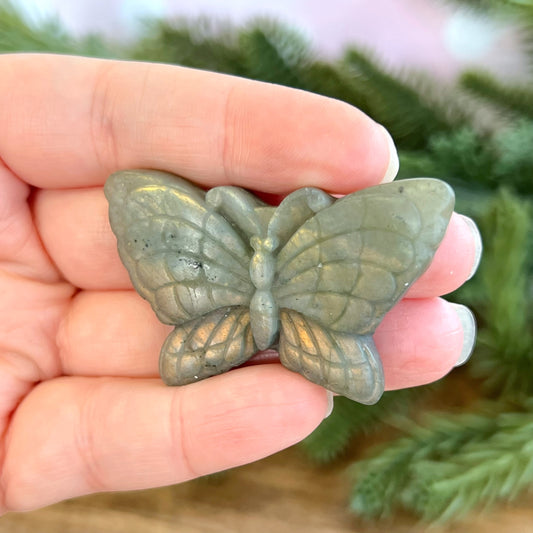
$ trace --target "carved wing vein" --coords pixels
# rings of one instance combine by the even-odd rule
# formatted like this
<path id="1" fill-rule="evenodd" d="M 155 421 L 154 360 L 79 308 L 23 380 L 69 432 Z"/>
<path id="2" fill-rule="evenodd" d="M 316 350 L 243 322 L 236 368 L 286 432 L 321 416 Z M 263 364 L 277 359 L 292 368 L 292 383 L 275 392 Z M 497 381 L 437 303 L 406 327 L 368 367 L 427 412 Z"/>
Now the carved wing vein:
<path id="1" fill-rule="evenodd" d="M 327 380 L 326 372 L 325 367 L 325 357 L 318 357 L 318 354 L 320 354 L 320 349 L 318 340 L 313 330 L 309 325 L 307 321 L 303 320 L 302 322 L 305 329 L 315 349 L 313 354 L 304 348 L 301 341 L 302 336 L 298 335 L 297 337 L 298 339 L 299 349 L 305 353 L 309 356 L 318 361 L 320 368 L 320 374 Z"/>
<path id="2" fill-rule="evenodd" d="M 201 256 L 206 256 L 205 251 L 205 243 L 207 235 L 207 229 L 206 227 L 209 215 L 202 217 L 202 222 L 201 235 L 199 243 L 199 247 Z M 209 290 L 206 291 L 206 295 L 210 302 L 212 307 L 215 308 L 216 304 L 215 300 L 213 296 L 212 285 L 210 285 Z M 214 332 L 218 326 L 213 329 Z"/>
<path id="3" fill-rule="evenodd" d="M 220 240 L 218 236 L 212 236 L 206 228 L 207 220 L 212 213 L 207 213 L 207 216 L 203 217 L 202 225 L 198 225 L 191 221 L 177 215 L 173 216 L 167 215 L 154 215 L 149 219 L 158 222 L 173 222 L 177 221 L 201 234 L 201 241 L 202 251 L 205 244 L 206 239 L 229 255 L 233 259 L 241 266 L 244 272 L 247 272 L 249 263 L 244 261 L 245 258 L 226 246 L 224 242 Z M 204 257 L 208 257 L 208 261 L 221 266 L 225 266 L 217 261 L 203 253 Z"/>
<path id="4" fill-rule="evenodd" d="M 233 339 L 233 338 L 242 318 L 243 314 L 248 311 L 243 310 L 239 315 L 235 317 L 228 334 L 224 336 L 228 339 Z M 227 342 L 223 342 L 223 351 L 222 360 L 226 360 L 228 353 L 230 344 Z M 242 353 L 244 349 L 245 343 L 242 343 L 240 353 Z M 219 328 L 217 325 L 217 332 Z M 244 339 L 245 332 L 243 336 Z"/>
<path id="5" fill-rule="evenodd" d="M 320 350 L 320 343 L 316 335 L 315 330 L 311 327 L 308 319 L 302 315 L 297 315 L 294 313 L 284 313 L 284 328 L 290 326 L 293 331 L 293 337 L 296 341 L 296 347 L 300 356 L 305 355 L 319 362 L 322 375 L 325 375 L 326 364 L 326 360 Z M 347 358 L 337 341 L 335 334 L 325 328 L 321 328 L 320 331 L 326 338 L 327 342 L 339 358 L 339 362 L 328 360 L 326 365 L 330 368 L 338 368 L 342 369 L 346 378 L 348 378 Z M 365 367 L 368 365 L 367 361 L 362 359 L 354 361 L 350 358 L 349 368 L 354 369 Z M 304 345 L 302 341 L 304 336 L 301 328 L 305 328 L 305 332 L 308 336 L 312 343 L 313 351 L 309 351 Z M 295 317 L 299 318 L 299 323 L 296 325 Z"/>
<path id="6" fill-rule="evenodd" d="M 288 258 L 284 258 L 283 262 L 280 261 L 277 268 L 278 272 L 282 272 L 289 264 L 303 254 L 309 254 L 315 248 L 317 248 L 320 259 L 321 266 L 336 264 L 349 264 L 369 266 L 382 267 L 382 264 L 377 260 L 373 260 L 353 254 L 353 258 L 329 259 L 323 259 L 323 245 L 329 241 L 339 236 L 358 236 L 360 232 L 356 232 L 332 234 L 315 240 L 310 244 L 300 248 L 298 248 L 297 252 Z M 317 264 L 312 264 L 298 271 L 299 275 L 307 272 L 316 268 Z M 404 269 L 395 269 L 394 273 L 399 274 L 409 270 L 411 264 L 407 264 Z M 410 237 L 409 241 L 414 242 Z"/>

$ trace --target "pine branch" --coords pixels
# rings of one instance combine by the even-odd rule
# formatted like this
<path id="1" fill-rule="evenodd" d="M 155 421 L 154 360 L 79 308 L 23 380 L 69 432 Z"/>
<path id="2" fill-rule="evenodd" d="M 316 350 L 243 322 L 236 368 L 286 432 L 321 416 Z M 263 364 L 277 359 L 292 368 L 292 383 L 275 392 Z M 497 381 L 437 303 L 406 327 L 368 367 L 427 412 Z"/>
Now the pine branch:
<path id="1" fill-rule="evenodd" d="M 366 518 L 386 518 L 401 505 L 404 492 L 411 482 L 411 470 L 415 461 L 427 460 L 432 457 L 446 457 L 458 451 L 466 442 L 478 440 L 483 441 L 495 431 L 496 423 L 492 418 L 479 418 L 472 415 L 462 415 L 455 424 L 452 418 L 433 416 L 427 427 L 418 426 L 414 427 L 412 421 L 404 420 L 405 427 L 411 427 L 410 435 L 389 444 L 372 458 L 355 464 L 353 470 L 356 482 L 351 498 L 351 510 Z M 400 425 L 401 421 L 396 419 L 396 425 Z"/>
<path id="2" fill-rule="evenodd" d="M 516 116 L 533 118 L 533 93 L 529 84 L 521 86 L 513 86 L 505 85 L 498 81 L 493 76 L 486 72 L 478 71 L 466 71 L 460 77 L 459 82 L 461 86 L 476 97 L 484 100 L 488 103 L 504 112 L 510 113 Z"/>
<path id="3" fill-rule="evenodd" d="M 135 59 L 170 63 L 247 77 L 254 79 L 295 87 L 304 88 L 306 83 L 300 76 L 300 71 L 307 69 L 311 63 L 308 44 L 299 33 L 277 22 L 266 19 L 259 19 L 240 29 L 228 23 L 219 23 L 203 17 L 192 20 L 181 18 L 172 21 L 156 20 L 145 21 L 145 34 L 134 48 L 132 54 Z"/>
<path id="4" fill-rule="evenodd" d="M 355 465 L 353 470 L 356 480 L 351 499 L 351 509 L 365 518 L 381 518 L 389 516 L 400 507 L 411 510 L 424 519 L 446 521 L 458 518 L 475 507 L 486 505 L 498 500 L 510 501 L 523 489 L 533 485 L 533 413 L 533 400 L 528 400 L 523 411 L 501 412 L 500 404 L 488 404 L 477 414 L 444 415 L 438 414 L 426 415 L 426 425 L 413 427 L 408 420 L 405 425 L 411 426 L 409 435 L 390 444 L 376 456 Z"/>
<path id="5" fill-rule="evenodd" d="M 531 148 L 533 141 L 533 120 L 518 120 L 491 135 L 479 133 L 471 127 L 463 127 L 450 132 L 432 135 L 429 139 L 429 149 L 416 151 L 401 151 L 403 167 L 400 172 L 400 177 L 409 177 L 415 175 L 431 175 L 476 191 L 497 190 L 503 183 L 519 192 L 531 195 L 532 191 L 531 170 L 533 166 L 533 152 Z"/>
<path id="6" fill-rule="evenodd" d="M 145 21 L 144 31 L 142 37 L 134 46 L 131 52 L 132 58 L 140 60 L 162 62 L 242 76 L 247 75 L 247 70 L 244 64 L 244 58 L 240 50 L 237 35 L 237 31 L 232 25 L 222 22 L 215 22 L 203 17 L 194 19 L 179 18 L 171 21 L 154 19 Z"/>
<path id="7" fill-rule="evenodd" d="M 377 404 L 370 406 L 366 406 L 342 397 L 336 397 L 333 412 L 313 433 L 302 442 L 303 448 L 308 456 L 316 463 L 325 464 L 332 462 L 344 453 L 352 441 L 357 437 L 366 435 L 375 430 L 390 417 L 400 415 L 406 412 L 414 400 L 420 396 L 420 389 L 415 388 L 396 391 L 386 392 Z"/>
<path id="8" fill-rule="evenodd" d="M 50 18 L 31 22 L 11 1 L 2 1 L 0 5 L 0 52 L 46 52 L 76 54 L 101 57 L 109 57 L 113 53 L 118 56 L 118 50 L 112 50 L 111 46 L 102 38 L 96 35 L 88 35 L 81 39 L 75 39 L 70 35 L 56 18 Z"/>
<path id="9" fill-rule="evenodd" d="M 398 153 L 400 161 L 400 166 L 398 174 L 399 179 L 416 177 L 417 176 L 444 176 L 444 171 L 436 165 L 433 156 L 426 150 L 420 150 L 416 151 L 410 150 L 399 150 Z"/>
<path id="10" fill-rule="evenodd" d="M 456 520 L 475 508 L 485 508 L 497 501 L 511 502 L 523 490 L 533 486 L 533 413 L 503 413 L 497 417 L 497 429 L 484 441 L 469 441 L 455 454 L 447 459 L 437 461 L 432 459 L 417 462 L 411 470 L 412 482 L 404 494 L 404 505 L 426 520 L 437 520 L 441 522 Z"/>
<path id="11" fill-rule="evenodd" d="M 343 101 L 361 109 L 368 109 L 368 101 L 365 90 L 357 82 L 341 65 L 328 63 L 324 61 L 312 61 L 309 66 L 300 72 L 300 76 L 306 90 Z"/>
<path id="12" fill-rule="evenodd" d="M 482 321 L 478 337 L 479 355 L 473 359 L 471 367 L 476 375 L 484 378 L 486 387 L 491 391 L 511 395 L 533 394 L 533 382 L 530 371 L 533 366 L 533 340 L 530 327 L 531 309 L 531 296 L 528 289 L 531 281 L 529 273 L 532 223 L 529 203 L 516 197 L 503 189 L 494 200 L 491 208 L 480 221 L 481 230 L 485 240 L 484 260 L 479 273 L 486 299 L 480 310 Z"/>
<path id="13" fill-rule="evenodd" d="M 494 147 L 494 151 L 497 155 L 497 160 L 493 169 L 496 180 L 508 187 L 512 188 L 517 192 L 521 192 L 527 194 L 531 194 L 532 175 L 533 163 L 533 151 L 530 149 L 533 145 L 533 121 L 523 119 L 519 119 L 509 127 L 499 131 L 495 135 L 492 143 Z"/>
<path id="14" fill-rule="evenodd" d="M 247 68 L 248 76 L 254 79 L 297 88 L 305 88 L 305 83 L 299 73 L 310 64 L 309 46 L 301 34 L 279 23 L 264 19 L 260 19 L 241 32 L 239 40 L 242 54 Z"/>
<path id="15" fill-rule="evenodd" d="M 42 51 L 54 51 L 66 53 L 72 51 L 74 47 L 73 40 L 60 25 L 58 21 L 54 19 L 43 20 L 31 25 L 17 8 L 11 2 L 7 1 L 0 4 L 0 48 L 3 52 Z"/>
<path id="16" fill-rule="evenodd" d="M 439 105 L 436 86 L 426 78 L 419 76 L 415 87 L 403 82 L 377 65 L 376 61 L 368 55 L 359 50 L 352 48 L 346 53 L 344 62 L 345 66 L 353 73 L 359 86 L 364 88 L 368 104 L 363 110 L 369 114 L 376 120 L 387 127 L 400 148 L 409 150 L 425 148 L 431 135 L 440 132 L 448 132 L 458 127 L 467 120 L 466 113 L 455 106 L 446 105 Z M 411 75 L 411 80 L 416 76 Z"/>
<path id="17" fill-rule="evenodd" d="M 432 135 L 429 142 L 430 151 L 435 166 L 438 170 L 436 176 L 444 178 L 455 178 L 469 184 L 477 184 L 490 188 L 500 185 L 495 176 L 494 168 L 497 158 L 491 143 L 490 137 L 480 134 L 470 127 L 463 127 L 449 133 Z"/>

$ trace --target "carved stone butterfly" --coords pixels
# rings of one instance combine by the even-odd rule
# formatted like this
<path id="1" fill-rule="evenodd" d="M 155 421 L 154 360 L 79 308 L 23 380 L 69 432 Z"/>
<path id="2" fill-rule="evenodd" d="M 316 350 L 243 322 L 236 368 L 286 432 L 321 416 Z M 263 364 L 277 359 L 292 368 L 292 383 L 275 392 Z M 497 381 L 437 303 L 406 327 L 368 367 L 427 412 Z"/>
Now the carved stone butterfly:
<path id="1" fill-rule="evenodd" d="M 383 367 L 371 336 L 383 317 L 427 268 L 445 232 L 454 206 L 454 193 L 446 183 L 432 179 L 404 180 L 365 189 L 337 200 L 317 188 L 302 188 L 287 196 L 278 207 L 269 206 L 244 189 L 227 186 L 213 188 L 207 193 L 182 178 L 154 170 L 128 170 L 112 174 L 105 185 L 111 226 L 117 238 L 119 254 L 139 295 L 149 301 L 161 322 L 176 326 L 161 348 L 160 373 L 167 385 L 183 385 L 218 374 L 242 364 L 258 351 L 274 346 L 279 352 L 281 364 L 325 388 L 365 404 L 375 403 L 384 391 Z"/>

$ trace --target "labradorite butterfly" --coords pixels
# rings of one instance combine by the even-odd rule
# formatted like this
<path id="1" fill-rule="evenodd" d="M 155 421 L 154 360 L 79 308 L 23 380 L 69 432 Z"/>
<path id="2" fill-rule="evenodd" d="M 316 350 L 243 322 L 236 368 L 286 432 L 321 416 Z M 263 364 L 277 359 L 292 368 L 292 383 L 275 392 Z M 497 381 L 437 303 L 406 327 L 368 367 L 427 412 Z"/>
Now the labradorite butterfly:
<path id="1" fill-rule="evenodd" d="M 454 194 L 448 185 L 438 180 L 421 178 L 400 181 L 368 188 L 337 199 L 316 188 L 303 188 L 288 195 L 276 208 L 268 205 L 243 188 L 219 186 L 206 192 L 180 177 L 154 170 L 127 170 L 110 175 L 104 190 L 110 205 L 110 223 L 118 241 L 119 254 L 139 295 L 149 301 L 161 322 L 176 326 L 161 348 L 160 374 L 167 385 L 183 385 L 215 375 L 245 363 L 255 352 L 274 346 L 279 352 L 281 364 L 318 384 L 361 403 L 374 404 L 384 391 L 383 369 L 371 335 L 384 316 L 427 268 L 445 232 L 454 206 Z"/>

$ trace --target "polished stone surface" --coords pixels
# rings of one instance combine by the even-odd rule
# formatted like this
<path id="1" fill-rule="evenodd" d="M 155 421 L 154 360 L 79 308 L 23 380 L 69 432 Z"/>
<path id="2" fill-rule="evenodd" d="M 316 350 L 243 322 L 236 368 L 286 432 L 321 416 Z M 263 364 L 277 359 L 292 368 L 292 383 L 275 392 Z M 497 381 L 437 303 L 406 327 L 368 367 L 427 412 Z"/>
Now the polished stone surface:
<path id="1" fill-rule="evenodd" d="M 155 170 L 128 170 L 111 175 L 104 188 L 110 207 L 110 223 L 117 238 L 120 256 L 138 293 L 150 302 L 160 321 L 176 326 L 163 345 L 160 358 L 161 377 L 168 385 L 182 385 L 222 373 L 247 361 L 257 351 L 273 347 L 279 350 L 281 363 L 327 389 L 365 404 L 375 403 L 383 393 L 384 381 L 381 364 L 372 336 L 380 321 L 428 266 L 446 230 L 455 203 L 452 189 L 440 180 L 421 178 L 394 182 L 358 191 L 338 200 L 316 188 L 304 188 L 291 193 L 276 207 L 269 206 L 244 189 L 229 186 L 217 187 L 206 192 L 182 178 Z"/>

